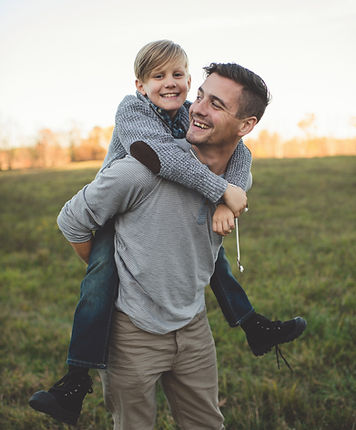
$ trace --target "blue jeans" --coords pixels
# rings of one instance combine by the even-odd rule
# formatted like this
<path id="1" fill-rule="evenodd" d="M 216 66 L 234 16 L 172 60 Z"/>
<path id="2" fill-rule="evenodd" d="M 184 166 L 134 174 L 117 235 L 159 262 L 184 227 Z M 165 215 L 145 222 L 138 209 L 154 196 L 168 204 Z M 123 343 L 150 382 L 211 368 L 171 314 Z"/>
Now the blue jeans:
<path id="1" fill-rule="evenodd" d="M 107 368 L 107 350 L 110 333 L 112 313 L 117 295 L 119 281 L 114 258 L 114 224 L 112 220 L 96 233 L 94 240 L 86 275 L 81 284 L 80 299 L 75 311 L 73 326 L 67 361 L 69 365 L 91 368 L 102 369 Z M 244 291 L 232 274 L 231 269 L 222 246 L 215 266 L 215 271 L 211 279 L 210 284 L 225 317 L 231 327 L 237 326 L 247 318 L 254 311 Z"/>

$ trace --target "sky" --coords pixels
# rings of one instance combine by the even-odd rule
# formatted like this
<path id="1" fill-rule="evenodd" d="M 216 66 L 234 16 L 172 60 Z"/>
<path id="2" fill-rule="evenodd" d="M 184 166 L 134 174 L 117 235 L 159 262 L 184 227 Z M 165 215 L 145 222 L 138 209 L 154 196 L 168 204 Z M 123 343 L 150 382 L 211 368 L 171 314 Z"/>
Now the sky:
<path id="1" fill-rule="evenodd" d="M 256 0 L 252 2 L 237 0 L 206 0 L 202 2 L 183 0 L 173 2 L 140 0 L 133 1 L 107 0 L 0 0 L 0 134 L 7 135 L 13 145 L 20 144 L 24 136 L 34 135 L 40 128 L 51 128 L 56 131 L 65 131 L 76 125 L 85 133 L 96 125 L 104 127 L 113 125 L 117 107 L 124 95 L 135 93 L 133 64 L 137 51 L 148 42 L 160 39 L 170 39 L 181 45 L 188 54 L 193 85 L 188 98 L 194 100 L 197 89 L 204 79 L 202 67 L 212 62 L 236 62 L 252 70 L 264 79 L 272 95 L 272 102 L 251 137 L 256 137 L 260 130 L 267 129 L 288 138 L 302 134 L 297 123 L 311 113 L 316 115 L 316 134 L 342 138 L 356 135 L 356 129 L 350 121 L 356 114 L 356 2 L 352 0 Z"/>

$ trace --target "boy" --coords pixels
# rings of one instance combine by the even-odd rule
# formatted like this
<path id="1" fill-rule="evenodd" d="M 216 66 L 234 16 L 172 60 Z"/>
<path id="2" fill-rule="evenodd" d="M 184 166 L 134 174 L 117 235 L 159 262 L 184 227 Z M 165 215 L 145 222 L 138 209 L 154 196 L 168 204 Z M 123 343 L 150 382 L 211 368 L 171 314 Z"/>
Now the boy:
<path id="1" fill-rule="evenodd" d="M 156 174 L 196 190 L 214 203 L 223 198 L 227 206 L 221 204 L 214 216 L 214 231 L 225 236 L 233 227 L 233 217 L 239 215 L 246 205 L 245 189 L 248 185 L 251 160 L 250 153 L 241 141 L 237 147 L 226 172 L 226 179 L 214 174 L 197 160 L 192 160 L 190 155 L 184 152 L 174 143 L 174 138 L 184 138 L 189 122 L 188 111 L 190 104 L 185 101 L 190 87 L 190 79 L 186 54 L 180 47 L 172 42 L 164 40 L 151 43 L 142 48 L 136 57 L 135 66 L 137 96 L 128 96 L 121 102 L 116 117 L 116 125 L 103 169 L 115 159 L 123 157 L 129 153 Z M 86 392 L 91 392 L 92 381 L 88 374 L 88 368 L 106 368 L 106 349 L 113 305 L 118 283 L 113 256 L 113 230 L 110 222 L 97 232 L 90 255 L 84 246 L 78 255 L 89 264 L 86 277 L 81 285 L 81 298 L 75 313 L 72 337 L 68 356 L 69 372 L 48 391 L 37 392 L 30 398 L 30 405 L 35 409 L 46 413 L 63 422 L 75 424 L 79 416 Z M 232 275 L 222 247 L 211 280 L 211 286 L 227 320 L 232 327 L 240 324 L 246 333 L 248 342 L 255 355 L 262 355 L 276 345 L 293 340 L 301 334 L 305 327 L 305 321 L 299 317 L 283 323 L 279 321 L 271 322 L 254 311 L 244 291 Z M 209 128 L 204 122 L 195 121 L 194 126 L 203 129 Z M 202 213 L 202 219 L 206 219 L 206 213 Z M 219 107 L 217 102 L 214 109 Z"/>

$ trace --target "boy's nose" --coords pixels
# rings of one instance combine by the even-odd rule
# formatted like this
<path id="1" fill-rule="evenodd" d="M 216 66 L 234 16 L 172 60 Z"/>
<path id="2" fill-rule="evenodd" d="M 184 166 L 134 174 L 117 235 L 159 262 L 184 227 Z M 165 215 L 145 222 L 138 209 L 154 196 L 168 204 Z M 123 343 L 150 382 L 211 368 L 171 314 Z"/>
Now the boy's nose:
<path id="1" fill-rule="evenodd" d="M 176 87 L 176 83 L 174 79 L 172 78 L 168 78 L 165 83 L 165 87 L 168 88 L 172 88 Z"/>

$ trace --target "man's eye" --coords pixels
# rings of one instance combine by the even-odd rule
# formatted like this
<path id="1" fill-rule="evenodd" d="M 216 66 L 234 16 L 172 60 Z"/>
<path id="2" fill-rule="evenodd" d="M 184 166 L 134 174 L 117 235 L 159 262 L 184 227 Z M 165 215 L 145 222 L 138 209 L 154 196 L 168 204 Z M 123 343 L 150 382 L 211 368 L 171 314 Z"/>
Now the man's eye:
<path id="1" fill-rule="evenodd" d="M 217 109 L 221 109 L 221 107 L 218 103 L 214 102 L 212 102 L 212 106 Z"/>
<path id="2" fill-rule="evenodd" d="M 196 101 L 201 101 L 202 100 L 202 96 L 198 95 L 196 97 Z"/>

